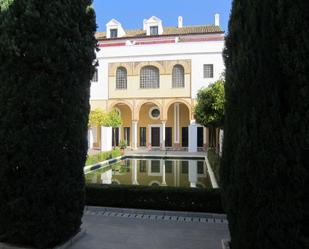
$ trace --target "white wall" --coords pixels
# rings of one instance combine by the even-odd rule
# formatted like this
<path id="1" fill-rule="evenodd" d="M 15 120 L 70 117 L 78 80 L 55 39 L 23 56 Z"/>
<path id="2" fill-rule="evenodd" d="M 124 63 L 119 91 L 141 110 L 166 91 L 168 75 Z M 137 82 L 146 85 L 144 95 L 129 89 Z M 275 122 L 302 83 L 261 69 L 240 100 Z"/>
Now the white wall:
<path id="1" fill-rule="evenodd" d="M 224 47 L 224 41 L 205 41 L 203 42 L 184 42 L 168 44 L 142 45 L 119 46 L 113 47 L 101 47 L 97 55 L 99 63 L 98 72 L 99 81 L 91 84 L 91 100 L 108 99 L 108 63 L 122 62 L 143 61 L 174 60 L 192 59 L 192 86 L 191 93 L 193 98 L 195 98 L 197 92 L 201 87 L 205 87 L 219 79 L 224 70 L 224 64 L 222 56 L 222 52 Z M 208 79 L 203 79 L 203 64 L 214 64 L 214 78 Z"/>

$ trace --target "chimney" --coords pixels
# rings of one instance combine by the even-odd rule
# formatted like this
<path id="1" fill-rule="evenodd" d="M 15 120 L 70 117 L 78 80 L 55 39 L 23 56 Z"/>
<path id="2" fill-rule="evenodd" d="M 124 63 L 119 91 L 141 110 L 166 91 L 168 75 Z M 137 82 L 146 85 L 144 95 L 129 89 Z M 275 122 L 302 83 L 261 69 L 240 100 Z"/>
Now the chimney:
<path id="1" fill-rule="evenodd" d="M 220 26 L 220 15 L 219 14 L 215 14 L 215 26 Z"/>
<path id="2" fill-rule="evenodd" d="M 178 18 L 178 28 L 182 28 L 183 26 L 183 18 L 184 17 L 180 16 Z"/>
<path id="3" fill-rule="evenodd" d="M 147 29 L 146 25 L 147 21 L 147 19 L 144 19 L 143 22 L 143 30 L 146 30 Z"/>

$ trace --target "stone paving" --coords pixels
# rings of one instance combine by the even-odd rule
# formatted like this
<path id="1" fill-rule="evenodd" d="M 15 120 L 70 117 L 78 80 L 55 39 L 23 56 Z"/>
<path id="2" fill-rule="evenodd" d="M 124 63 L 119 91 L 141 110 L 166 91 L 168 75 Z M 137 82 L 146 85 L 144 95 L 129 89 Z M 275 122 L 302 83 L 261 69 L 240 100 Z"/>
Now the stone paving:
<path id="1" fill-rule="evenodd" d="M 156 149 L 150 150 L 150 151 L 145 148 L 139 148 L 136 150 L 126 149 L 125 151 L 125 155 L 131 156 L 132 155 L 138 155 L 157 156 L 195 156 L 204 157 L 206 156 L 206 152 L 202 151 L 198 152 L 189 152 L 185 150 L 162 150 Z M 92 155 L 100 153 L 100 151 L 98 150 L 89 150 L 87 154 Z"/>
<path id="2" fill-rule="evenodd" d="M 71 248 L 76 249 L 145 249 L 143 248 L 156 249 L 222 249 L 222 239 L 229 239 L 228 225 L 225 215 L 210 214 L 204 213 L 176 212 L 130 209 L 88 207 L 85 211 L 83 221 L 83 225 L 86 230 L 86 235 L 74 244 Z"/>

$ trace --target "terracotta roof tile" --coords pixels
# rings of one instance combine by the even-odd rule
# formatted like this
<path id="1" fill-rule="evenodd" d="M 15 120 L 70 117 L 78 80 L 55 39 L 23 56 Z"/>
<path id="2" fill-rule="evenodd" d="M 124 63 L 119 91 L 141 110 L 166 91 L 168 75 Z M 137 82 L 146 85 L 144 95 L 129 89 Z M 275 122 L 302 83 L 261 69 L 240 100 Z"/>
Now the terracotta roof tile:
<path id="1" fill-rule="evenodd" d="M 184 26 L 183 28 L 171 27 L 164 27 L 163 30 L 163 35 L 178 35 L 197 34 L 203 34 L 212 33 L 223 32 L 221 28 L 221 27 L 213 25 L 205 25 L 203 26 Z M 126 34 L 123 38 L 128 38 L 133 37 L 131 38 L 145 37 L 146 35 L 146 31 L 140 29 L 138 30 L 125 30 Z M 106 39 L 106 32 L 97 32 L 96 34 L 96 38 L 100 40 L 101 39 Z"/>

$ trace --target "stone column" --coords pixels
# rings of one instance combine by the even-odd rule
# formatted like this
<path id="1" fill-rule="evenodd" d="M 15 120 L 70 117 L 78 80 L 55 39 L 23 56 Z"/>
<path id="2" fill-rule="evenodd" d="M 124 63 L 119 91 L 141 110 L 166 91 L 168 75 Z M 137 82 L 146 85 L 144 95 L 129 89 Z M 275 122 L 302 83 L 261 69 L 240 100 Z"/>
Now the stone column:
<path id="1" fill-rule="evenodd" d="M 88 149 L 92 149 L 93 148 L 94 138 L 93 131 L 93 127 L 90 127 L 88 130 Z"/>
<path id="2" fill-rule="evenodd" d="M 165 127 L 166 129 L 166 121 L 162 121 L 162 138 L 161 149 L 164 150 L 165 150 L 165 146 L 166 134 Z"/>
<path id="3" fill-rule="evenodd" d="M 164 186 L 168 185 L 166 183 L 166 179 L 165 164 L 165 160 L 161 160 L 160 163 L 162 167 L 161 166 L 162 170 L 162 181 L 161 185 Z"/>
<path id="4" fill-rule="evenodd" d="M 135 150 L 137 149 L 137 133 L 138 135 L 137 131 L 138 121 L 134 121 L 136 120 L 132 121 L 132 149 Z"/>
<path id="5" fill-rule="evenodd" d="M 137 160 L 135 159 L 133 160 L 132 169 L 132 184 L 134 185 L 138 185 L 137 174 Z"/>
<path id="6" fill-rule="evenodd" d="M 111 151 L 112 149 L 112 127 L 106 127 L 102 126 L 101 129 L 101 151 Z"/>
<path id="7" fill-rule="evenodd" d="M 189 172 L 188 177 L 190 179 L 188 179 L 190 183 L 190 187 L 195 188 L 196 186 L 198 176 L 197 175 L 197 161 L 193 160 L 190 160 L 189 163 L 189 167 L 188 174 Z"/>
<path id="8" fill-rule="evenodd" d="M 197 126 L 195 120 L 191 120 L 190 125 L 188 131 L 189 129 L 189 143 L 188 152 L 197 152 Z"/>
<path id="9" fill-rule="evenodd" d="M 179 103 L 175 103 L 174 106 L 174 147 L 179 148 L 180 146 L 180 126 L 179 109 Z"/>

